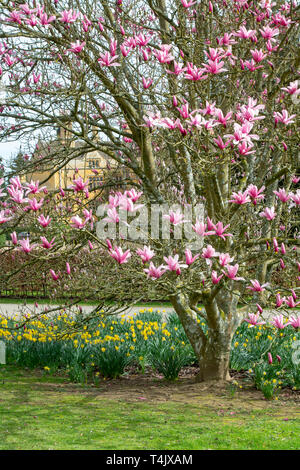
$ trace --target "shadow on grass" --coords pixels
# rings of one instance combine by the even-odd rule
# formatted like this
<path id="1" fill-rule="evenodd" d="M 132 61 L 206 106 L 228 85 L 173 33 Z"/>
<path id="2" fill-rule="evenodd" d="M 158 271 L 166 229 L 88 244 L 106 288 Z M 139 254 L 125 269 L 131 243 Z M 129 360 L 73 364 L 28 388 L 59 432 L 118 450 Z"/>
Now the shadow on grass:
<path id="1" fill-rule="evenodd" d="M 101 384 L 100 388 L 67 383 L 64 377 L 44 376 L 43 372 L 29 371 L 21 371 L 11 366 L 0 369 L 0 449 L 97 449 L 102 450 L 146 449 L 150 450 L 235 449 L 297 449 L 299 445 L 299 409 L 294 404 L 268 403 L 258 398 L 254 404 L 247 404 L 247 392 L 239 396 L 230 399 L 210 390 L 194 391 L 189 395 L 190 385 L 167 384 L 163 387 L 157 387 L 152 383 L 149 387 L 135 385 L 131 387 L 128 381 Z"/>

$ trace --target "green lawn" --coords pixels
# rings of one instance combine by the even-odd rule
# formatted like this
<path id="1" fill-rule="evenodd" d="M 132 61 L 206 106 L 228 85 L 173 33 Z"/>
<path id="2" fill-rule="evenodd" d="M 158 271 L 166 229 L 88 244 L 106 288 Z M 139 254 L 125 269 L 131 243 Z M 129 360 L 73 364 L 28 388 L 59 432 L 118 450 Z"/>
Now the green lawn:
<path id="1" fill-rule="evenodd" d="M 179 385 L 164 382 L 141 390 L 135 385 L 133 389 L 120 387 L 113 391 L 114 383 L 102 381 L 98 387 L 71 384 L 65 377 L 47 376 L 44 372 L 19 370 L 12 366 L 0 366 L 0 450 L 57 449 L 138 450 L 247 449 L 299 449 L 299 407 L 294 403 L 267 402 L 261 399 L 261 395 L 247 403 L 247 391 L 242 391 L 232 398 L 223 394 L 216 395 L 203 392 L 189 396 L 176 394 Z"/>

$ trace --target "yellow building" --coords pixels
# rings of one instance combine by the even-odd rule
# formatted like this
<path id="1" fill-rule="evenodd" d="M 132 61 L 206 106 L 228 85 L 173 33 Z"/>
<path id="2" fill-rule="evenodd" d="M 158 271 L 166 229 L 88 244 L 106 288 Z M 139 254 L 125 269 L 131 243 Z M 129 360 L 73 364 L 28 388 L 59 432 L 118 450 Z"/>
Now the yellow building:
<path id="1" fill-rule="evenodd" d="M 105 174 L 109 167 L 115 167 L 115 163 L 108 160 L 108 157 L 99 151 L 93 151 L 86 153 L 79 152 L 83 145 L 80 141 L 76 142 L 72 141 L 68 143 L 69 138 L 68 133 L 64 128 L 57 129 L 57 138 L 49 143 L 39 142 L 34 157 L 34 171 L 26 173 L 26 181 L 44 181 L 43 185 L 50 191 L 69 188 L 72 184 L 73 178 L 81 177 L 85 181 L 89 181 L 89 189 L 93 190 L 103 185 Z M 60 167 L 60 155 L 63 162 L 63 152 L 67 145 L 69 149 L 74 150 L 74 155 L 78 154 L 66 164 Z M 54 157 L 57 165 L 54 169 L 50 159 L 50 155 Z M 40 158 L 41 164 L 37 163 Z"/>
<path id="2" fill-rule="evenodd" d="M 34 181 L 40 181 L 42 185 L 47 187 L 48 191 L 56 191 L 61 188 L 65 190 L 71 187 L 73 183 L 73 179 L 82 178 L 84 182 L 89 181 L 88 189 L 91 194 L 91 206 L 93 201 L 101 192 L 101 197 L 106 200 L 110 191 L 123 190 L 130 185 L 130 180 L 136 181 L 136 177 L 132 174 L 128 168 L 118 165 L 118 163 L 100 151 L 94 151 L 84 152 L 84 142 L 80 141 L 74 141 L 73 136 L 68 130 L 61 127 L 57 131 L 57 138 L 49 142 L 39 142 L 37 148 L 33 157 L 34 161 L 34 170 L 26 174 L 25 178 L 27 182 Z M 96 131 L 94 131 L 94 138 L 96 141 L 98 137 Z M 71 159 L 68 163 L 64 164 L 67 158 Z M 73 153 L 70 158 L 70 149 Z M 52 162 L 54 158 L 55 166 Z"/>

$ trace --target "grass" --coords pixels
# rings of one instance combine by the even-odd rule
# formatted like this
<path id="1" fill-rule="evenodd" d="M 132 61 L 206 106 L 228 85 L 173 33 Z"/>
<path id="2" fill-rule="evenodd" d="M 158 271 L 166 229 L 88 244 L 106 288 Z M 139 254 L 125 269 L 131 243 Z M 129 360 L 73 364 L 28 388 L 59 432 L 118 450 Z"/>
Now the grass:
<path id="1" fill-rule="evenodd" d="M 242 391 L 233 397 L 201 389 L 196 394 L 180 393 L 180 384 L 169 384 L 165 381 L 145 387 L 141 385 L 131 388 L 122 384 L 118 389 L 114 388 L 114 381 L 101 381 L 98 387 L 70 384 L 65 377 L 51 376 L 39 371 L 20 370 L 13 366 L 0 366 L 0 450 L 67 450 L 167 450 L 230 449 L 299 449 L 300 422 L 295 403 L 267 402 L 259 398 L 247 400 L 247 391 Z"/>

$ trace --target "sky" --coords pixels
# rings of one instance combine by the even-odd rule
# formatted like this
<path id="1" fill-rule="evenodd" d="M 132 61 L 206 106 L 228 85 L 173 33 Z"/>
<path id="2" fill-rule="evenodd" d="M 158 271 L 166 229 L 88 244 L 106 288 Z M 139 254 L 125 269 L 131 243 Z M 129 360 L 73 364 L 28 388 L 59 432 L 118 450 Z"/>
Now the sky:
<path id="1" fill-rule="evenodd" d="M 15 156 L 19 150 L 20 146 L 20 142 L 18 141 L 14 141 L 12 142 L 0 143 L 0 156 L 3 160 L 4 163 L 9 160 L 11 156 Z"/>

